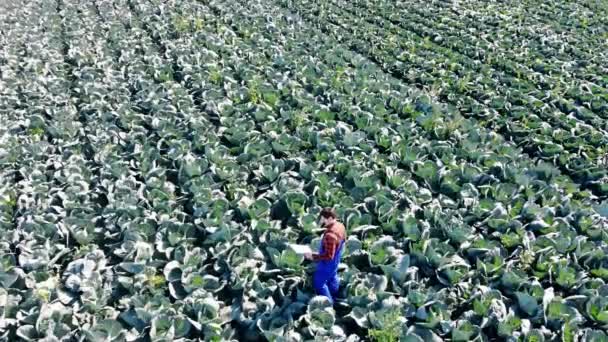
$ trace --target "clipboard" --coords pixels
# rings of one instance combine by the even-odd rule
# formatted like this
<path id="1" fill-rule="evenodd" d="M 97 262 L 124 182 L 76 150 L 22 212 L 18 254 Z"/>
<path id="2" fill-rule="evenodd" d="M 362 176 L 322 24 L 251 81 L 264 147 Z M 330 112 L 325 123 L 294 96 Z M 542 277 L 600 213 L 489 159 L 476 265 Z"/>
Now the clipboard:
<path id="1" fill-rule="evenodd" d="M 295 253 L 299 255 L 303 255 L 308 253 L 312 253 L 312 249 L 307 245 L 289 244 L 289 248 L 291 248 Z"/>

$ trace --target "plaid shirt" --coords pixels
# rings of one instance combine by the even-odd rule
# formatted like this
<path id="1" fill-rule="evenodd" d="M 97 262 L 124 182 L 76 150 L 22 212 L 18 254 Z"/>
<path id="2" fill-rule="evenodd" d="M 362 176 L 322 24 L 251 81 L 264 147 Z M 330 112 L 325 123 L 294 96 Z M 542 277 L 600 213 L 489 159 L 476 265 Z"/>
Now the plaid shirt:
<path id="1" fill-rule="evenodd" d="M 338 222 L 336 222 L 331 225 L 326 227 L 323 240 L 322 241 L 324 253 L 320 254 L 316 253 L 312 255 L 312 261 L 318 261 L 325 260 L 325 261 L 333 259 L 341 243 L 346 237 L 345 229 L 344 225 Z"/>

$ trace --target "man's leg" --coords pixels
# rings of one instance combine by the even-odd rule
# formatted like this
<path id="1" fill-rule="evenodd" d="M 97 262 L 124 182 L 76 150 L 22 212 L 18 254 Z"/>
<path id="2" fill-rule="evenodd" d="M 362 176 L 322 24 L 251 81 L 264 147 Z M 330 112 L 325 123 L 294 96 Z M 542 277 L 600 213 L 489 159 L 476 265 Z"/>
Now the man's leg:
<path id="1" fill-rule="evenodd" d="M 328 280 L 328 274 L 321 270 L 317 270 L 313 276 L 313 286 L 317 294 L 324 296 L 328 298 L 331 304 L 333 304 L 333 298 L 330 292 L 329 288 L 327 284 Z"/>
<path id="2" fill-rule="evenodd" d="M 332 275 L 328 278 L 327 284 L 329 291 L 333 298 L 336 298 L 338 294 L 339 290 L 339 278 L 337 272 Z"/>

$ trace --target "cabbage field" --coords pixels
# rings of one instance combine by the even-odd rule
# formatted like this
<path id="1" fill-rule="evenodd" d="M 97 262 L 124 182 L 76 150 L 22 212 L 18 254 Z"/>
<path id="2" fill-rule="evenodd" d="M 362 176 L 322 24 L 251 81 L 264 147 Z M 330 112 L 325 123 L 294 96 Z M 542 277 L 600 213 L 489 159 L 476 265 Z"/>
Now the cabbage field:
<path id="1" fill-rule="evenodd" d="M 608 341 L 608 3 L 604 1 L 528 0 L 402 0 L 0 0 L 0 341 L 8 341 L 597 341 Z M 313 265 L 292 249 L 290 243 L 319 247 L 322 230 L 316 218 L 323 207 L 335 207 L 348 232 L 340 271 L 342 300 L 334 306 L 313 292 Z"/>

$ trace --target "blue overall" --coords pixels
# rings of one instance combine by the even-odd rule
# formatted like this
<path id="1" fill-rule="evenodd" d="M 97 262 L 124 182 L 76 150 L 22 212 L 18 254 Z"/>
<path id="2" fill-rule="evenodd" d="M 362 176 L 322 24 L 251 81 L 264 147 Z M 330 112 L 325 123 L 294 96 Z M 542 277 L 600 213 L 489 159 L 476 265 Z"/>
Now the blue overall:
<path id="1" fill-rule="evenodd" d="M 321 260 L 317 262 L 316 270 L 313 276 L 313 285 L 315 290 L 318 295 L 326 296 L 333 305 L 334 299 L 338 295 L 339 285 L 339 278 L 337 272 L 343 250 L 344 240 L 342 240 L 332 260 Z M 322 243 L 318 254 L 324 254 L 324 247 Z"/>

